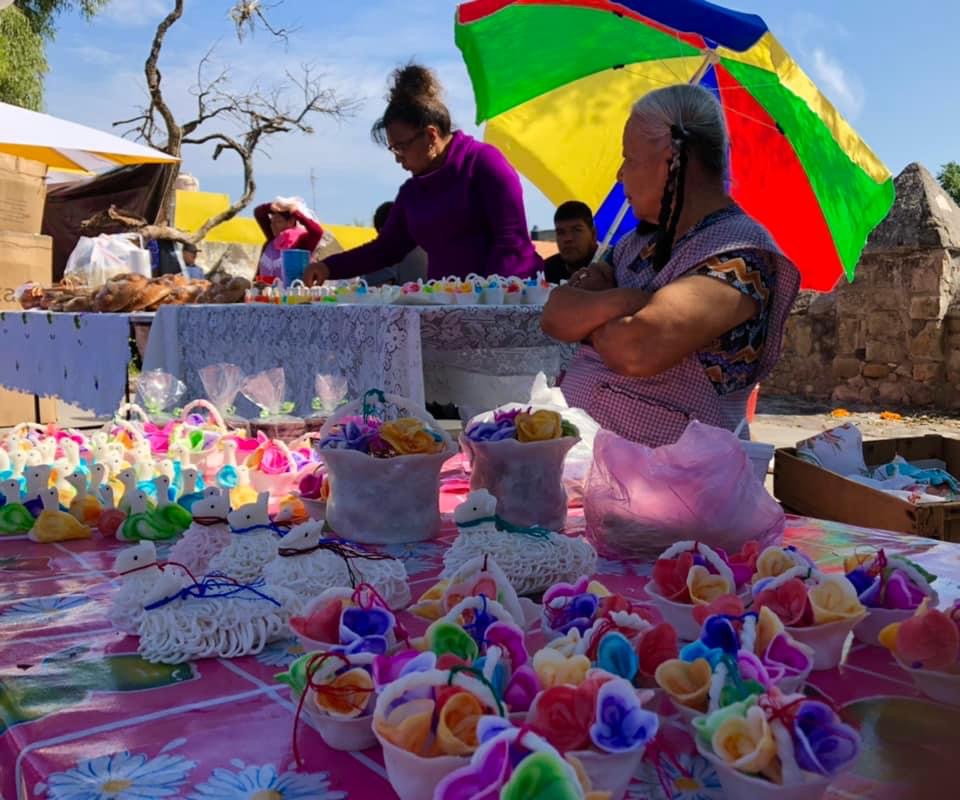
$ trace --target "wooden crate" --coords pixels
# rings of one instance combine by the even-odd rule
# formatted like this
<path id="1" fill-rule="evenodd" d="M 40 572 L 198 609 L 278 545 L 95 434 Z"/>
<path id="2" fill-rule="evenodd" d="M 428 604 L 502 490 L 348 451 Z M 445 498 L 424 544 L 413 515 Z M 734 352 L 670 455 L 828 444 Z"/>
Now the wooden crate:
<path id="1" fill-rule="evenodd" d="M 795 447 L 776 450 L 774 472 L 774 494 L 788 512 L 865 527 L 918 535 L 953 542 L 960 542 L 960 502 L 939 503 L 914 505 L 891 495 L 872 489 L 798 458 Z M 949 473 L 960 476 L 960 440 L 932 435 L 928 436 L 870 441 L 863 442 L 864 458 L 868 467 L 876 467 L 890 462 L 898 455 L 909 461 L 937 459 L 945 462 Z"/>

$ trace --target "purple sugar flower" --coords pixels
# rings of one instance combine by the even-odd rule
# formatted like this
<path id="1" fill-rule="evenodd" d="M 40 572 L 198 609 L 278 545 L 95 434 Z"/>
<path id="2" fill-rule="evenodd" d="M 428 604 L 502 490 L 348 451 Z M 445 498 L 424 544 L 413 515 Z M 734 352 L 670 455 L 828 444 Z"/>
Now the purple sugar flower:
<path id="1" fill-rule="evenodd" d="M 859 753 L 861 739 L 856 730 L 841 722 L 827 705 L 816 701 L 807 701 L 801 705 L 795 719 L 793 737 L 797 762 L 801 769 L 824 776 L 835 776 L 855 761 Z"/>

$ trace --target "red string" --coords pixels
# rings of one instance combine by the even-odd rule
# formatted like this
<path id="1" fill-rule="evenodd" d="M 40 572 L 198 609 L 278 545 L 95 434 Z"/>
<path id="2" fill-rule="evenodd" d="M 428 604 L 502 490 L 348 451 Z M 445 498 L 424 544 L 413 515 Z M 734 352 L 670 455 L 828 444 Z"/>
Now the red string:
<path id="1" fill-rule="evenodd" d="M 162 572 L 168 566 L 173 566 L 181 568 L 186 573 L 193 583 L 199 582 L 187 566 L 178 562 L 169 561 L 163 562 L 156 561 L 152 563 L 147 564 L 125 571 L 116 573 L 121 577 L 156 567 Z M 237 582 L 231 578 L 225 578 L 236 584 Z"/>
<path id="2" fill-rule="evenodd" d="M 314 681 L 315 675 L 327 660 L 334 658 L 341 660 L 346 668 L 352 667 L 350 660 L 341 653 L 324 652 L 313 654 L 308 661 L 306 667 L 306 684 L 300 696 L 295 715 L 292 739 L 293 751 L 298 768 L 302 768 L 303 764 L 298 745 L 298 734 L 299 724 L 304 704 L 310 690 L 322 695 L 339 699 L 347 698 L 354 694 L 370 694 L 375 690 L 347 687 L 339 688 L 326 684 L 321 684 Z M 350 705 L 355 710 L 362 711 L 366 706 L 366 701 L 364 706 Z"/>

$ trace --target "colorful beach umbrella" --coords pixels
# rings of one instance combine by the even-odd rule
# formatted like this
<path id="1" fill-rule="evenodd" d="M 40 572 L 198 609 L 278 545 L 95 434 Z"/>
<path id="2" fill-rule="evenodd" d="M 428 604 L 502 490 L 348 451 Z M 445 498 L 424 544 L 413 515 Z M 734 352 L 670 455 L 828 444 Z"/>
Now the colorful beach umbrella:
<path id="1" fill-rule="evenodd" d="M 843 274 L 851 281 L 867 237 L 893 206 L 894 188 L 890 172 L 771 34 L 760 17 L 728 10 L 701 0 L 478 0 L 458 6 L 455 38 L 465 60 L 475 91 L 478 124 L 486 122 L 485 139 L 493 144 L 555 204 L 578 198 L 596 210 L 601 236 L 613 225 L 625 199 L 615 177 L 621 161 L 621 131 L 634 102 L 651 90 L 676 83 L 696 82 L 713 92 L 721 102 L 730 134 L 730 191 L 735 200 L 766 227 L 802 272 L 804 288 L 830 291 Z M 629 212 L 611 236 L 617 238 L 637 224 Z"/>

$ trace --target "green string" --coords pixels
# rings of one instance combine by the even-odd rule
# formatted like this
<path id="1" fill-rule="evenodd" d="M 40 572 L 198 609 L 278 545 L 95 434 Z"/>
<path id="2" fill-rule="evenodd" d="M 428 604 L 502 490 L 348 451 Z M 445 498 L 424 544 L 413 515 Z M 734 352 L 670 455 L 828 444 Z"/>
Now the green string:
<path id="1" fill-rule="evenodd" d="M 476 667 L 464 665 L 457 665 L 451 668 L 447 683 L 448 686 L 453 686 L 453 681 L 458 673 L 467 673 L 473 676 L 489 689 L 497 704 L 497 711 L 499 716 L 505 717 L 505 710 L 498 693 L 496 689 L 492 684 Z"/>
<path id="2" fill-rule="evenodd" d="M 372 396 L 385 410 L 386 400 L 384 391 L 380 389 L 371 389 L 364 393 L 361 414 L 365 422 L 374 417 L 383 420 L 382 411 L 378 413 L 376 407 L 370 400 Z"/>
<path id="3" fill-rule="evenodd" d="M 505 520 L 498 515 L 491 517 L 485 517 L 465 523 L 457 523 L 457 527 L 462 528 L 471 528 L 486 524 L 493 522 L 499 531 L 523 535 L 542 540 L 550 540 L 554 532 L 546 528 L 539 526 L 521 526 L 515 525 Z"/>

